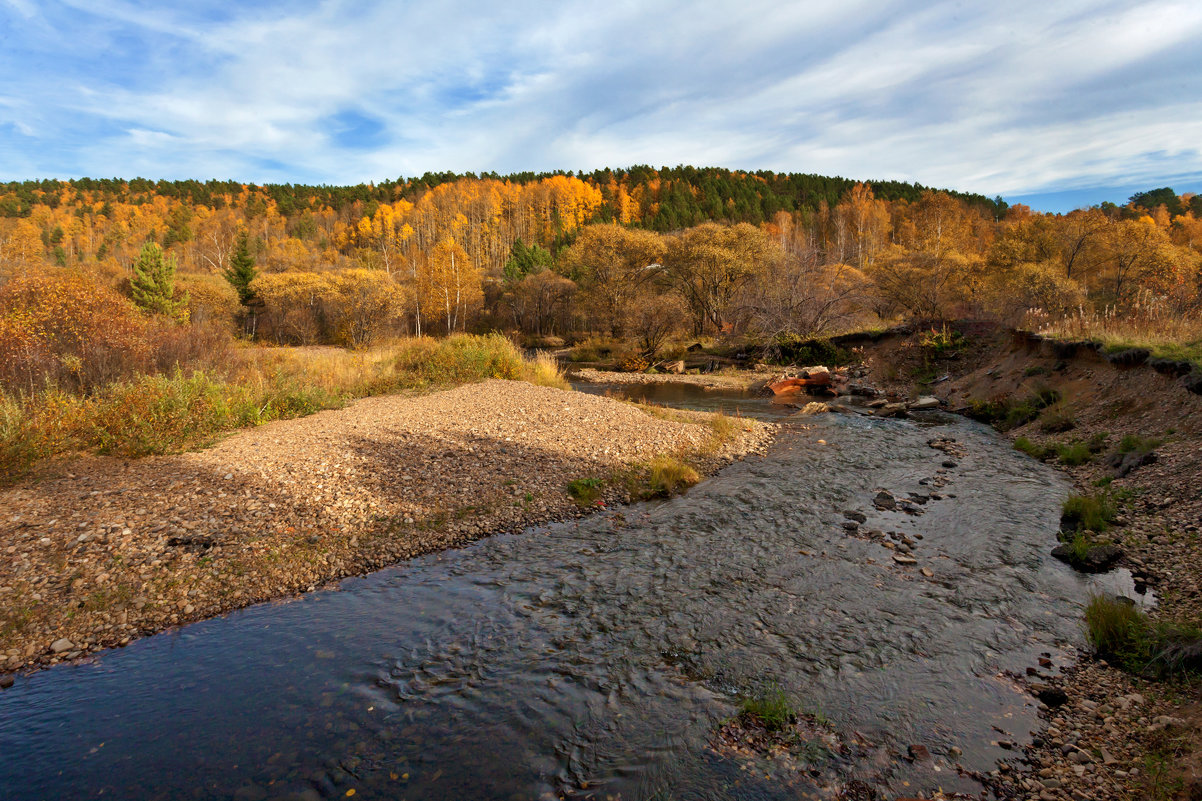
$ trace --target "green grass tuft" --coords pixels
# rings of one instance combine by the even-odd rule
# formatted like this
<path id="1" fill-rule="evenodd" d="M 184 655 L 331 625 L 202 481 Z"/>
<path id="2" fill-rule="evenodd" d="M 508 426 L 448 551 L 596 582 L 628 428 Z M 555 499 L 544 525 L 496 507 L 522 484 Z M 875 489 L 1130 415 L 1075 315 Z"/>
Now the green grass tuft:
<path id="1" fill-rule="evenodd" d="M 792 705 L 783 689 L 778 684 L 771 684 L 762 688 L 753 695 L 743 699 L 740 706 L 740 716 L 746 723 L 758 725 L 769 731 L 782 731 L 797 719 L 797 711 Z"/>
<path id="2" fill-rule="evenodd" d="M 1109 491 L 1087 495 L 1072 494 L 1066 499 L 1062 508 L 1061 526 L 1064 531 L 1084 531 L 1103 532 L 1108 530 L 1117 516 L 1117 510 L 1114 497 Z"/>
<path id="3" fill-rule="evenodd" d="M 603 491 L 604 483 L 602 479 L 591 477 L 573 479 L 568 483 L 566 488 L 568 493 L 579 506 L 588 506 L 593 504 L 600 498 Z"/>
<path id="4" fill-rule="evenodd" d="M 1108 596 L 1094 596 L 1086 606 L 1085 619 L 1088 640 L 1099 656 L 1130 672 L 1159 677 L 1202 671 L 1202 631 L 1197 626 L 1164 621 L 1154 621 L 1132 604 Z"/>
<path id="5" fill-rule="evenodd" d="M 1119 453 L 1125 454 L 1130 453 L 1147 453 L 1164 443 L 1163 440 L 1158 438 L 1144 438 L 1134 434 L 1129 434 L 1124 436 L 1120 442 L 1118 449 Z"/>

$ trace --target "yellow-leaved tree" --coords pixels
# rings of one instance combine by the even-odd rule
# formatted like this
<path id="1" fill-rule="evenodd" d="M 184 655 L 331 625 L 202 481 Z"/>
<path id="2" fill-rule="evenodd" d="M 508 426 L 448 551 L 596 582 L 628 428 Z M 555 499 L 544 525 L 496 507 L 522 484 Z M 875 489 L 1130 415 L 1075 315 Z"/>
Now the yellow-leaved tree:
<path id="1" fill-rule="evenodd" d="M 465 328 L 468 320 L 480 310 L 483 302 L 483 292 L 480 272 L 472 262 L 464 248 L 453 238 L 447 237 L 440 240 L 426 260 L 418 266 L 416 279 L 418 299 L 426 314 L 442 316 L 448 333 Z"/>

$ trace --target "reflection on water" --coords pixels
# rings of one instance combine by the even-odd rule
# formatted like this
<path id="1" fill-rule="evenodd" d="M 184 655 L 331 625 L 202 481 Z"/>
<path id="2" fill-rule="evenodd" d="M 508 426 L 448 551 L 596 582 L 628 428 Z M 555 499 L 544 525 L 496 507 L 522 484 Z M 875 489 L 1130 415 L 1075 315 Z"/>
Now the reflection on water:
<path id="1" fill-rule="evenodd" d="M 930 429 L 909 423 L 826 415 L 787 427 L 769 455 L 736 464 L 677 499 L 618 510 L 585 520 L 485 540 L 463 549 L 429 556 L 289 602 L 263 605 L 143 640 L 86 664 L 37 672 L 0 696 L 0 797 L 18 799 L 341 798 L 489 798 L 756 799 L 828 797 L 851 778 L 867 781 L 888 797 L 925 788 L 974 789 L 952 766 L 951 746 L 970 769 L 990 769 L 1001 738 L 1022 741 L 1036 721 L 1034 703 L 1006 676 L 1080 641 L 1079 611 L 1089 585 L 1049 555 L 1065 485 L 1050 468 L 1021 456 L 982 427 L 960 421 Z M 708 749 L 710 732 L 736 709 L 736 694 L 776 681 L 803 707 L 823 712 L 838 733 L 859 743 L 852 753 L 809 772 L 789 773 L 767 765 L 754 770 Z M 863 530 L 897 531 L 914 538 L 917 566 L 898 565 L 880 542 L 846 532 L 844 510 L 864 512 Z M 928 494 L 937 475 L 949 482 L 916 512 L 876 510 L 871 500 L 883 488 L 900 497 Z M 953 469 L 926 442 L 935 435 L 957 438 L 968 450 Z M 912 764 L 904 758 L 909 744 L 926 744 L 935 759 Z"/>
<path id="2" fill-rule="evenodd" d="M 809 396 L 799 395 L 778 399 L 755 392 L 730 389 L 715 390 L 689 384 L 676 383 L 622 384 L 604 384 L 580 382 L 571 385 L 578 391 L 607 396 L 644 403 L 713 412 L 721 412 L 732 417 L 739 416 L 763 420 L 778 420 L 797 412 L 796 403 L 812 400 Z"/>

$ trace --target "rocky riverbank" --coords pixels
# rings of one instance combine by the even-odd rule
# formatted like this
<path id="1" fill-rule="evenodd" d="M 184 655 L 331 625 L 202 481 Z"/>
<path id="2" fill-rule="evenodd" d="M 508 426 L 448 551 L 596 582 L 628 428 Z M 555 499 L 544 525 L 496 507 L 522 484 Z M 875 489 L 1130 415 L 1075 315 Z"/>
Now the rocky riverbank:
<path id="1" fill-rule="evenodd" d="M 1055 392 L 1058 400 L 1005 433 L 1013 440 L 1023 437 L 1037 449 L 1054 455 L 1058 448 L 1091 442 L 1097 451 L 1083 462 L 1049 455 L 1083 494 L 1109 492 L 1120 508 L 1109 537 L 1124 553 L 1117 566 L 1132 571 L 1138 588 L 1155 593 L 1154 619 L 1199 623 L 1202 612 L 1202 398 L 1171 373 L 1137 361 L 1110 358 L 1091 348 L 1072 348 L 998 330 L 970 330 L 966 350 L 948 359 L 932 359 L 913 337 L 894 337 L 863 346 L 872 380 L 900 398 L 933 391 L 952 409 L 971 409 L 985 403 L 1019 405 L 1042 393 Z M 989 775 L 982 777 L 1003 798 L 1055 801 L 1202 798 L 1202 714 L 1196 680 L 1155 681 L 1125 673 L 1083 649 L 1075 665 L 1055 666 L 1045 659 L 1018 677 L 1040 701 L 1047 726 Z M 1122 448 L 1152 457 L 1126 459 Z"/>
<path id="2" fill-rule="evenodd" d="M 220 614 L 255 602 L 293 594 L 427 552 L 460 545 L 490 534 L 586 513 L 568 491 L 569 482 L 581 478 L 601 493 L 600 503 L 625 500 L 626 484 L 614 478 L 630 476 L 658 455 L 676 455 L 705 473 L 767 447 L 773 427 L 744 419 L 713 426 L 710 414 L 651 415 L 630 403 L 516 382 L 495 380 L 419 397 L 388 396 L 364 399 L 347 408 L 244 431 L 203 452 L 128 461 L 92 457 L 61 465 L 57 474 L 0 490 L 0 673 L 82 657 L 168 627 Z"/>

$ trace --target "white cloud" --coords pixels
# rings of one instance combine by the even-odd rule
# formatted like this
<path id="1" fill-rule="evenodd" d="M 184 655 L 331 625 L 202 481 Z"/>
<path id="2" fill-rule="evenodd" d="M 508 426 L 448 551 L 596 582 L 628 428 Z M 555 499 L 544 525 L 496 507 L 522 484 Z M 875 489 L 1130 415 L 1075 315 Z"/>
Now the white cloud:
<path id="1" fill-rule="evenodd" d="M 343 183 L 437 170 L 515 170 L 686 163 L 911 180 L 992 194 L 1156 179 L 1157 175 L 1202 172 L 1202 77 L 1187 50 L 1202 32 L 1202 7 L 1177 2 L 1033 2 L 973 7 L 947 1 L 917 9 L 901 0 L 712 4 L 619 2 L 612 5 L 454 2 L 392 4 L 329 0 L 298 10 L 262 11 L 220 21 L 125 2 L 87 5 L 100 34 L 124 48 L 145 44 L 145 56 L 124 52 L 112 68 L 88 54 L 74 73 L 33 80 L 4 115 L 47 138 L 55 137 L 55 121 L 78 138 L 29 157 L 45 173 L 133 174 Z M 360 148 L 337 139 L 329 120 L 345 113 L 381 123 L 384 132 Z"/>

